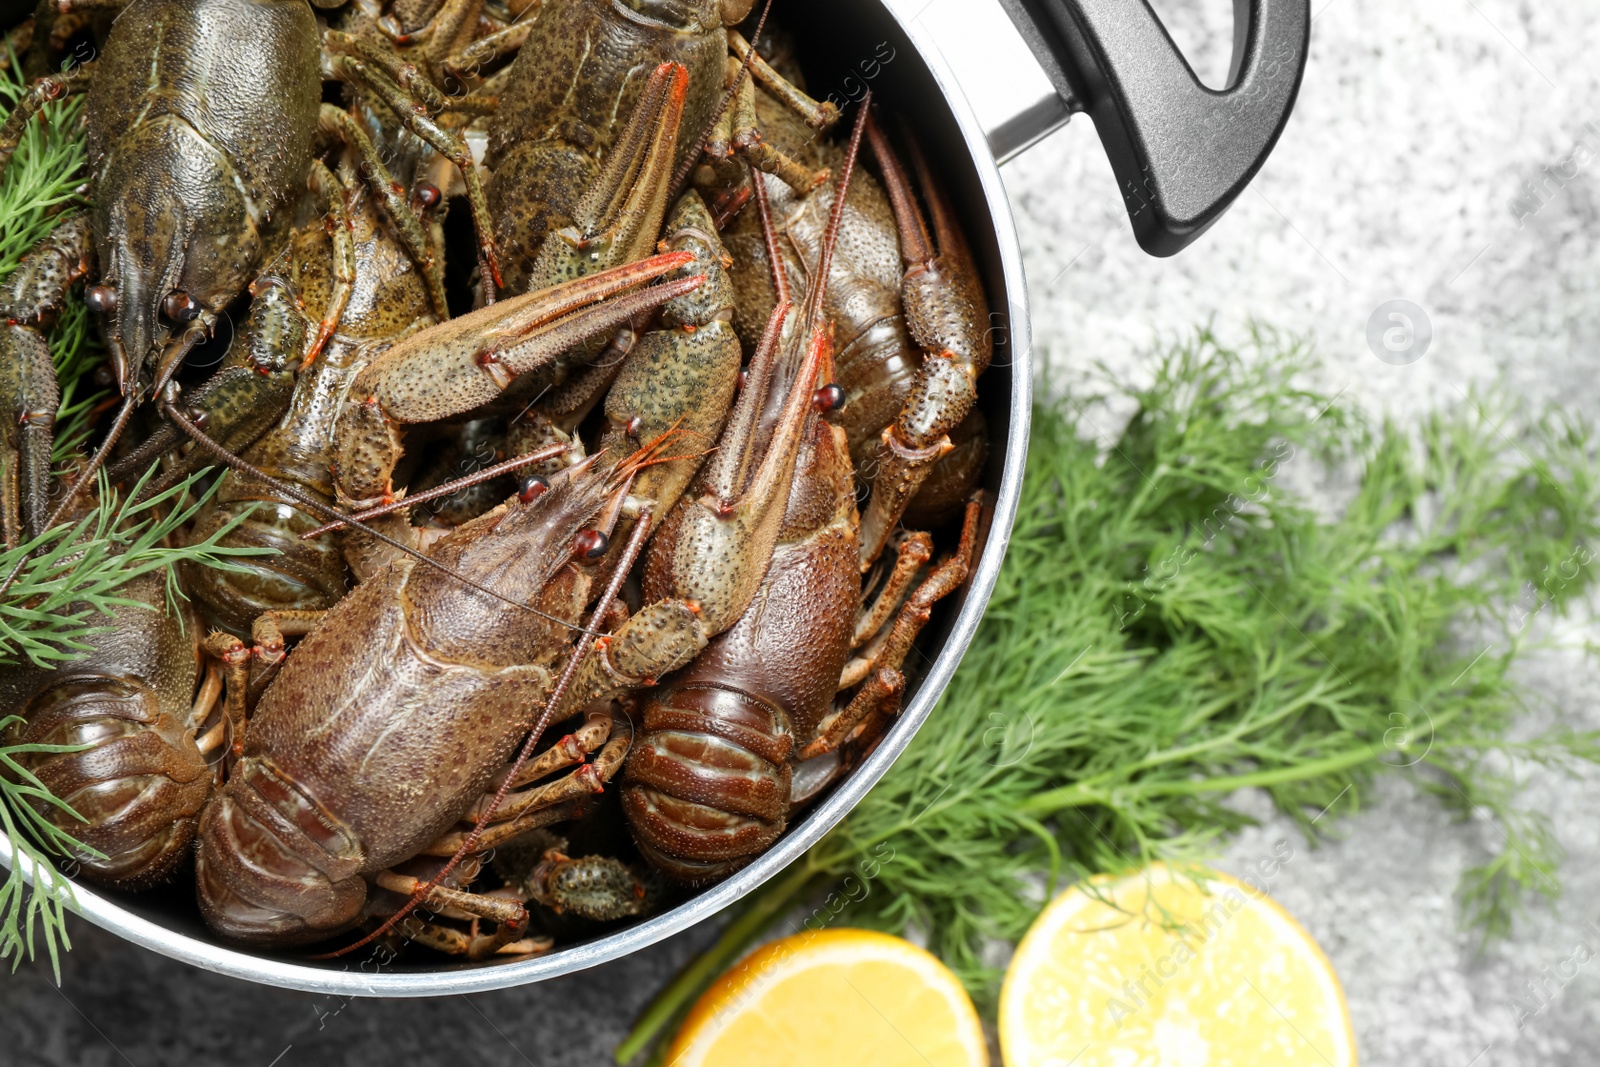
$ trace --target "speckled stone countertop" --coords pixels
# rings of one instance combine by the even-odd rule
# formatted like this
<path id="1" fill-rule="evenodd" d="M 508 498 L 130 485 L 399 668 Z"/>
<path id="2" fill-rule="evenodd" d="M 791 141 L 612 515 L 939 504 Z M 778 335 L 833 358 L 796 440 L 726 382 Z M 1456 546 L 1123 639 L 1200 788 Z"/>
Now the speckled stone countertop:
<path id="1" fill-rule="evenodd" d="M 1314 0 L 1311 57 L 1294 119 L 1249 192 L 1187 255 L 1154 261 L 1134 246 L 1090 124 L 1077 122 L 1004 169 L 1023 244 L 1040 362 L 1061 387 L 1092 360 L 1134 370 L 1154 344 L 1184 336 L 1208 319 L 1224 339 L 1242 340 L 1252 318 L 1309 338 L 1324 361 L 1324 387 L 1375 411 L 1402 415 L 1467 402 L 1472 390 L 1510 392 L 1600 417 L 1600 63 L 1600 26 L 1592 0 L 1515 3 L 1508 0 Z M 1297 849 L 1270 890 L 1322 943 L 1346 987 L 1363 1062 L 1371 1067 L 1509 1067 L 1600 1064 L 1600 966 L 1580 967 L 1563 989 L 1555 979 L 1581 942 L 1600 954 L 1600 775 L 1593 768 L 1575 778 L 1527 767 L 1525 805 L 1551 814 L 1555 837 L 1568 853 L 1559 902 L 1532 905 L 1506 941 L 1479 954 L 1477 938 L 1456 926 L 1454 894 L 1460 874 L 1502 847 L 1497 832 L 1478 820 L 1456 821 L 1400 771 L 1384 780 L 1377 804 L 1333 823 L 1334 841 L 1313 849 L 1257 796 L 1235 798 L 1267 822 L 1237 838 L 1220 866 L 1241 873 L 1285 838 Z M 1600 671 L 1576 652 L 1551 651 L 1525 663 L 1522 676 L 1536 713 L 1521 727 L 1530 733 L 1557 721 L 1579 730 L 1600 728 Z M 1232 6 L 1220 0 L 1162 0 L 1154 4 L 1202 75 L 1215 84 L 1225 74 Z M 1375 357 L 1367 326 L 1378 306 L 1397 298 L 1419 305 L 1432 328 L 1427 350 Z M 1592 616 L 1580 613 L 1553 636 L 1573 645 L 1597 636 Z M 1529 992 L 1528 982 L 1545 984 L 1546 1007 Z"/>
<path id="2" fill-rule="evenodd" d="M 1464 402 L 1473 385 L 1599 412 L 1600 300 L 1600 189 L 1578 141 L 1600 147 L 1600 28 L 1592 0 L 1315 0 L 1311 59 L 1294 122 L 1250 191 L 1190 253 L 1166 261 L 1146 258 L 1133 243 L 1106 163 L 1088 123 L 1079 121 L 1004 169 L 1025 253 L 1040 361 L 1060 388 L 1094 360 L 1137 373 L 1151 348 L 1210 320 L 1224 339 L 1241 337 L 1252 318 L 1312 339 L 1325 360 L 1325 384 L 1375 411 L 1409 413 Z M 1273 880 L 1272 893 L 1322 941 L 1348 992 L 1363 1063 L 1373 1067 L 1507 1067 L 1600 1064 L 1600 965 L 1585 966 L 1563 987 L 1548 979 L 1583 941 L 1600 954 L 1600 772 L 1568 776 L 1528 769 L 1527 805 L 1552 813 L 1554 834 L 1568 853 L 1561 900 L 1531 907 L 1508 940 L 1481 952 L 1453 916 L 1458 875 L 1498 846 L 1487 823 L 1454 820 L 1401 772 L 1386 778 L 1374 805 L 1330 821 L 1334 838 L 1314 848 L 1248 793 L 1234 799 L 1265 822 L 1235 839 L 1220 865 L 1241 873 L 1285 838 L 1295 851 Z M 525 989 L 447 999 L 351 1003 L 255 987 L 174 964 L 77 922 L 59 991 L 38 962 L 0 980 L 0 1064 L 69 1065 L 222 1063 L 274 1067 L 308 1064 L 603 1064 L 644 1001 L 715 931 L 703 927 L 611 966 Z M 1558 649 L 1527 662 L 1523 676 L 1536 711 L 1526 730 L 1555 722 L 1600 729 L 1600 669 Z M 1232 5 L 1225 0 L 1156 0 L 1155 5 L 1203 76 L 1216 83 L 1226 64 Z M 1367 342 L 1368 321 L 1381 304 L 1401 298 L 1421 307 L 1432 336 L 1419 358 L 1378 360 Z M 1596 635 L 1582 616 L 1556 634 L 1572 645 Z M 1526 985 L 1543 980 L 1551 995 L 1540 1012 Z"/>

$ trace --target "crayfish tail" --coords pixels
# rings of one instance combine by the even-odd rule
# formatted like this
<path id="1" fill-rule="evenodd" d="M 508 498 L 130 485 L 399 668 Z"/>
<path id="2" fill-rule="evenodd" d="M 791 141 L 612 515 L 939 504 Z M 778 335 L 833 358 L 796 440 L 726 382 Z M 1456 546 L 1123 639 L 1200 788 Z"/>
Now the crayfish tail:
<path id="1" fill-rule="evenodd" d="M 353 837 L 297 786 L 260 757 L 248 757 L 239 764 L 223 792 L 214 797 L 202 816 L 196 859 L 197 894 L 201 910 L 210 927 L 233 940 L 280 947 L 319 941 L 348 929 L 361 920 L 367 887 L 359 873 L 361 851 Z"/>
<path id="2" fill-rule="evenodd" d="M 791 790 L 788 756 L 792 743 L 787 715 L 773 704 L 724 687 L 675 686 L 649 702 L 639 740 L 628 759 L 622 803 L 636 842 L 650 863 L 672 879 L 696 885 L 727 876 L 766 850 L 785 829 Z"/>

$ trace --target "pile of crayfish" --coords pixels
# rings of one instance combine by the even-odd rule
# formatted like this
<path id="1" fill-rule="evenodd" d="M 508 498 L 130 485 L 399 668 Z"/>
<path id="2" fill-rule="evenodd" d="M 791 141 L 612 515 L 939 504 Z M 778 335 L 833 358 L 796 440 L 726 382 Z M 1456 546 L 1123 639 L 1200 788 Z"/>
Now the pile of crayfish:
<path id="1" fill-rule="evenodd" d="M 219 937 L 263 948 L 415 944 L 472 958 L 530 953 L 641 915 L 745 865 L 774 843 L 794 815 L 869 755 L 901 709 L 907 657 L 937 603 L 964 583 L 983 530 L 986 435 L 975 388 L 993 353 L 984 294 L 954 208 L 913 136 L 865 99 L 851 116 L 808 95 L 792 44 L 742 0 L 48 0 L 8 38 L 34 80 L 0 131 L 0 167 L 50 100 L 85 92 L 87 209 L 63 221 L 0 288 L 0 533 L 12 549 L 95 508 L 101 484 L 152 495 L 207 470 L 212 490 L 183 537 L 272 550 L 179 574 L 186 599 L 169 600 L 160 574 L 138 578 L 86 657 L 57 669 L 0 668 L 0 713 L 19 716 L 7 740 L 40 745 L 26 766 L 72 810 L 42 809 L 86 847 L 73 866 L 92 882 L 133 891 L 192 876 L 201 913 Z M 73 299 L 93 313 L 116 391 L 84 453 L 63 470 L 50 463 L 59 392 L 44 327 Z M 196 360 L 238 322 L 220 362 Z"/>

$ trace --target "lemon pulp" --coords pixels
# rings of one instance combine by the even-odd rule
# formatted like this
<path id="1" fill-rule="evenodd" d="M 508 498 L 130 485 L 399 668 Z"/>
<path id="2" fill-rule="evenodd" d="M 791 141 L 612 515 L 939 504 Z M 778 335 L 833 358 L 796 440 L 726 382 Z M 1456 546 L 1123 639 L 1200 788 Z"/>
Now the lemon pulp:
<path id="1" fill-rule="evenodd" d="M 717 981 L 696 1003 L 664 1060 L 669 1067 L 842 1067 L 849 1063 L 881 1067 L 987 1067 L 988 1059 L 981 1028 L 969 997 L 955 976 L 929 953 L 901 939 L 870 931 L 842 929 L 795 935 L 763 946 Z"/>
<path id="2" fill-rule="evenodd" d="M 1122 878 L 1097 878 L 1065 892 L 1048 906 L 1020 944 L 1003 986 L 1000 1008 L 1001 1047 L 1008 1067 L 1253 1067 L 1282 1064 L 1350 1067 L 1357 1062 L 1346 1002 L 1332 966 L 1306 931 L 1265 894 L 1218 872 L 1177 872 L 1158 864 Z"/>

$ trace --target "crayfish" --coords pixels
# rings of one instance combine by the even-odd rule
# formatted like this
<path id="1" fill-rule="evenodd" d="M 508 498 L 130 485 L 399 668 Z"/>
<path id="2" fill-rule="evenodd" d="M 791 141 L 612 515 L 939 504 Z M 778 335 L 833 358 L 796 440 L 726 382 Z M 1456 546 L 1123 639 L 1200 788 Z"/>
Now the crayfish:
<path id="1" fill-rule="evenodd" d="M 185 540 L 259 552 L 223 568 L 183 565 L 184 600 L 167 603 L 148 580 L 71 670 L 0 669 L 0 699 L 20 739 L 92 746 L 39 761 L 34 771 L 84 817 L 78 836 L 108 857 L 86 875 L 129 888 L 169 879 L 191 853 L 201 915 L 223 937 L 267 949 L 406 941 L 473 959 L 548 951 L 553 937 L 631 920 L 747 863 L 780 837 L 795 814 L 856 767 L 891 726 L 907 687 L 906 660 L 939 601 L 962 586 L 983 537 L 984 428 L 973 402 L 990 353 L 983 292 L 952 206 L 909 134 L 892 139 L 868 93 L 841 142 L 825 136 L 840 110 L 807 95 L 799 66 L 771 52 L 750 0 L 554 0 L 513 9 L 493 0 L 327 3 L 298 0 L 133 0 L 116 20 L 63 21 L 43 40 L 96 31 L 99 58 L 37 82 L 0 134 L 0 165 L 45 100 L 88 88 L 90 212 L 62 224 L 5 285 L 0 385 L 11 416 L 0 439 L 0 529 L 13 549 L 74 514 L 94 468 L 156 492 L 218 466 Z M 48 462 L 58 394 L 42 326 L 83 280 L 123 396 L 94 456 L 73 466 L 66 501 Z M 240 333 L 209 377 L 182 364 L 246 294 Z"/>

